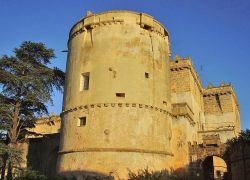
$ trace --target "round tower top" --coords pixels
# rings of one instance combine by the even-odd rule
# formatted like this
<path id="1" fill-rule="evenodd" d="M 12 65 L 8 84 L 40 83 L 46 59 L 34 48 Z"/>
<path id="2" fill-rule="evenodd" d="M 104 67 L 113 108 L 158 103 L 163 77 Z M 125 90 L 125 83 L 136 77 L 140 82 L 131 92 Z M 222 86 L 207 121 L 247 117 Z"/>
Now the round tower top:
<path id="1" fill-rule="evenodd" d="M 69 39 L 73 38 L 74 37 L 78 34 L 85 31 L 85 30 L 92 29 L 98 26 L 116 24 L 121 23 L 119 24 L 128 23 L 134 23 L 145 29 L 156 33 L 164 37 L 169 35 L 169 33 L 165 27 L 158 21 L 154 19 L 155 18 L 145 13 L 141 13 L 125 10 L 111 10 L 113 11 L 109 11 L 98 13 L 93 13 L 90 11 L 88 11 L 85 17 L 84 17 L 80 20 L 72 27 L 69 35 Z"/>

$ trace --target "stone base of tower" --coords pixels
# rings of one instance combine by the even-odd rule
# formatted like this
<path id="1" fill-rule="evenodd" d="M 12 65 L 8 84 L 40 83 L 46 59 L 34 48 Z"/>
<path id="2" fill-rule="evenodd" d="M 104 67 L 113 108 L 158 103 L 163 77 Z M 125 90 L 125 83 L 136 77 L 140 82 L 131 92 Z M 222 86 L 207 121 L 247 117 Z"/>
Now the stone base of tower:
<path id="1" fill-rule="evenodd" d="M 172 155 L 164 154 L 156 154 L 145 152 L 147 153 L 141 152 L 125 152 L 76 152 L 63 154 L 59 155 L 58 161 L 57 170 L 58 175 L 69 176 L 73 176 L 80 180 L 87 175 L 97 175 L 112 176 L 116 179 L 127 179 L 128 174 L 131 170 L 131 172 L 138 172 L 138 170 L 146 169 L 147 168 L 154 171 L 159 171 L 165 169 L 170 170 L 172 163 Z"/>

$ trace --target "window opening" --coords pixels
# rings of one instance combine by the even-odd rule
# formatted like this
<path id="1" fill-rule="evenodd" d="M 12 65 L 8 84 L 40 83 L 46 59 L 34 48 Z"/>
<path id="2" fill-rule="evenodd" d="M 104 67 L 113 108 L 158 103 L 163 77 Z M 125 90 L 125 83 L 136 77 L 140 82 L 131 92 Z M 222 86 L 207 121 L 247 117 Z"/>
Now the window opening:
<path id="1" fill-rule="evenodd" d="M 79 126 L 86 126 L 86 119 L 87 121 L 86 117 L 80 117 L 79 120 Z"/>
<path id="2" fill-rule="evenodd" d="M 125 93 L 116 93 L 116 96 L 119 97 L 125 97 Z"/>
<path id="3" fill-rule="evenodd" d="M 90 73 L 88 72 L 84 73 L 81 75 L 81 89 L 80 87 L 81 91 L 86 90 L 90 89 L 89 88 L 89 83 Z"/>

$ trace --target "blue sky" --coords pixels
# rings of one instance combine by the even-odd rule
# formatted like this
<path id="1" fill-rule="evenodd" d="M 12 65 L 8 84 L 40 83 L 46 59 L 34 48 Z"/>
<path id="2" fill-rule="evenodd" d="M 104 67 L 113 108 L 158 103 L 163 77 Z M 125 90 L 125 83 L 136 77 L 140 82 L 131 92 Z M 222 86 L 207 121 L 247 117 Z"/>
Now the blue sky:
<path id="1" fill-rule="evenodd" d="M 208 1 L 192 0 L 114 0 L 44 0 L 40 1 L 30 0 L 0 0 L 0 55 L 6 54 L 11 55 L 13 47 L 18 47 L 22 41 L 26 40 L 44 42 L 46 46 L 54 49 L 57 57 L 54 61 L 52 65 L 57 66 L 64 70 L 66 62 L 66 54 L 60 51 L 67 49 L 67 43 L 68 33 L 72 25 L 78 20 L 85 15 L 87 10 L 98 12 L 117 9 L 130 10 L 148 13 L 164 24 L 170 33 L 171 49 L 173 55 L 178 54 L 183 57 L 187 56 L 191 57 L 202 80 L 205 87 L 210 82 L 217 86 L 221 81 L 232 82 L 236 91 L 240 105 L 242 126 L 243 129 L 250 128 L 250 70 L 250 1 L 248 0 L 212 0 Z M 48 105 L 50 112 L 60 113 L 62 101 L 62 94 L 54 93 L 54 105 Z"/>

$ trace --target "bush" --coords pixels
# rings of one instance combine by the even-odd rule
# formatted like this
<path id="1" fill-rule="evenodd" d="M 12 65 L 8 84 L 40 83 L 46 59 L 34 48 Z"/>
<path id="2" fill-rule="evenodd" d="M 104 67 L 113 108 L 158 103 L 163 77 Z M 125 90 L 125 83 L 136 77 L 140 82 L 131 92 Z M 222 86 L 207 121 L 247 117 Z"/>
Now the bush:
<path id="1" fill-rule="evenodd" d="M 107 176 L 95 175 L 82 175 L 81 179 L 84 180 L 113 180 L 115 179 L 111 176 Z M 70 177 L 58 176 L 52 180 L 77 180 L 77 178 L 73 176 Z"/>
<path id="2" fill-rule="evenodd" d="M 200 177 L 190 176 L 189 178 L 188 174 L 183 170 L 178 172 L 173 170 L 170 171 L 170 172 L 167 170 L 156 171 L 152 171 L 147 168 L 143 170 L 140 170 L 136 173 L 130 171 L 128 175 L 129 176 L 128 180 L 199 180 L 202 178 Z"/>
<path id="3" fill-rule="evenodd" d="M 30 170 L 29 169 L 21 171 L 20 175 L 19 176 L 14 178 L 14 180 L 48 180 L 46 176 L 40 174 L 36 171 Z"/>
<path id="4" fill-rule="evenodd" d="M 128 178 L 128 180 L 165 180 L 170 179 L 170 174 L 167 170 L 157 171 L 156 172 L 152 171 L 147 168 L 143 170 L 140 170 L 136 173 L 129 171 Z"/>

